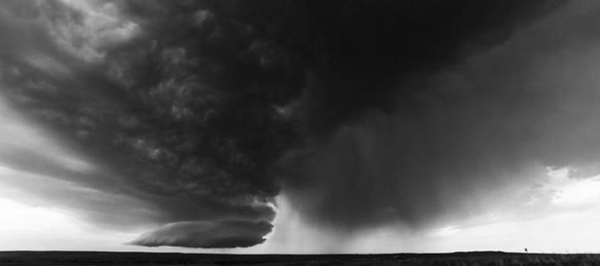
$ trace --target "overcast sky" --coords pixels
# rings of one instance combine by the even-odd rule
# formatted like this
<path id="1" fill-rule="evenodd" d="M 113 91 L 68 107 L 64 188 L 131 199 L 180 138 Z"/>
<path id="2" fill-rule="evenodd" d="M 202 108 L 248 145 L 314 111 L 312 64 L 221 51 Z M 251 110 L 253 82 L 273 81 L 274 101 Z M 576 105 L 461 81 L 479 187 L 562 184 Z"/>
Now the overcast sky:
<path id="1" fill-rule="evenodd" d="M 600 4 L 595 1 L 339 1 L 261 0 L 245 1 L 57 0 L 53 1 L 9 0 L 0 2 L 0 237 L 0 250 L 132 250 L 165 252 L 308 253 L 446 252 L 465 250 L 492 250 L 546 252 L 599 252 L 600 192 L 600 112 Z"/>

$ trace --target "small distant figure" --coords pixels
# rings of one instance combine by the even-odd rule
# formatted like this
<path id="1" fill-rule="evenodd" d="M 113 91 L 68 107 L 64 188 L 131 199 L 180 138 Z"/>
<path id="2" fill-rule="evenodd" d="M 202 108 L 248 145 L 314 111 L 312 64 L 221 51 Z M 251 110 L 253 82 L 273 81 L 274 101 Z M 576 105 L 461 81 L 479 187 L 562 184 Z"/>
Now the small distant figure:
<path id="1" fill-rule="evenodd" d="M 524 249 L 526 253 L 528 253 L 528 249 L 526 248 Z"/>

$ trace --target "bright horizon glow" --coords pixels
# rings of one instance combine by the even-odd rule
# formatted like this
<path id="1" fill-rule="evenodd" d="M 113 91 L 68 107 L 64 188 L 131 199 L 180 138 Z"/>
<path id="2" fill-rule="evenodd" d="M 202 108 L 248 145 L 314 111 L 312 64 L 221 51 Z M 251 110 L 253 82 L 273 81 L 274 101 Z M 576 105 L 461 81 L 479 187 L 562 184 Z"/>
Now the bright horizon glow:
<path id="1" fill-rule="evenodd" d="M 600 220 L 600 212 L 597 207 L 583 212 L 559 213 L 527 221 L 504 221 L 467 228 L 453 227 L 440 228 L 423 235 L 412 235 L 389 229 L 381 229 L 355 236 L 348 239 L 351 244 L 344 253 L 400 253 L 409 252 L 424 253 L 497 250 L 511 252 L 522 252 L 525 247 L 532 253 L 600 253 L 600 244 L 595 240 L 600 238 L 600 229 L 596 226 Z M 39 206 L 30 206 L 6 199 L 0 199 L 0 213 L 11 214 L 0 216 L 0 250 L 90 250 L 163 252 L 259 254 L 264 253 L 298 253 L 303 254 L 326 253 L 321 242 L 329 236 L 300 222 L 288 222 L 276 223 L 276 229 L 265 243 L 245 249 L 190 249 L 166 247 L 149 248 L 126 245 L 140 233 L 128 233 L 95 228 L 84 222 L 57 209 Z M 295 234 L 285 230 L 291 230 L 298 232 Z"/>
<path id="2" fill-rule="evenodd" d="M 1 237 L 0 246 L 0 250 L 118 250 L 122 248 L 118 244 L 122 242 L 129 237 L 132 237 L 132 234 L 121 233 L 117 232 L 109 232 L 83 227 L 81 222 L 58 209 L 30 206 L 5 199 L 0 199 L 0 213 L 9 214 L 0 216 L 0 233 Z"/>

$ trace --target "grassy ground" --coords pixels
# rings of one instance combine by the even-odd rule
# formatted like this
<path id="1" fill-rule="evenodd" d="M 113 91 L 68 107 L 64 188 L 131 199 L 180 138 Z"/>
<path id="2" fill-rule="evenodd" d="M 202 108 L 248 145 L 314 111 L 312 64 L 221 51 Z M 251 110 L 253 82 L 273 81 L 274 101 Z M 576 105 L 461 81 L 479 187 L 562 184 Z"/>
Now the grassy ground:
<path id="1" fill-rule="evenodd" d="M 374 255 L 218 255 L 214 254 L 138 253 L 86 252 L 0 252 L 0 265 L 80 265 L 90 266 L 111 265 L 115 266 L 138 265 L 172 266 L 187 265 L 251 265 L 256 266 L 269 265 L 273 266 L 312 265 L 412 265 L 474 266 L 543 265 L 585 265 L 600 265 L 600 254 L 528 254 L 493 252 L 475 252 L 440 254 L 396 254 Z"/>

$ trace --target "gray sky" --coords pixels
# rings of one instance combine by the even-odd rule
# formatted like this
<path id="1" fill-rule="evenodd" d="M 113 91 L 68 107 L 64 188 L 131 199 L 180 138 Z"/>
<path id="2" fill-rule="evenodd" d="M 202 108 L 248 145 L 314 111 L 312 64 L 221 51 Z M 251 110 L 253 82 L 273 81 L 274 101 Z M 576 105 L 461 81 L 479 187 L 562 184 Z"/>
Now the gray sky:
<path id="1" fill-rule="evenodd" d="M 491 250 L 557 252 L 598 252 L 596 224 L 600 199 L 600 133 L 598 75 L 600 30 L 596 28 L 600 6 L 593 1 L 571 1 L 561 5 L 541 4 L 510 7 L 500 4 L 492 11 L 480 5 L 378 6 L 355 1 L 315 7 L 300 1 L 286 1 L 290 6 L 262 5 L 264 16 L 255 16 L 251 8 L 235 1 L 218 4 L 208 1 L 167 3 L 159 1 L 6 1 L 0 4 L 0 35 L 9 37 L 0 39 L 0 212 L 0 249 L 58 249 L 260 253 L 431 252 L 463 250 Z M 299 15 L 283 20 L 273 13 L 293 7 Z M 434 12 L 443 12 L 444 26 L 432 21 Z M 414 18 L 402 12 L 403 8 L 417 12 Z M 409 37 L 396 42 L 398 31 Z M 373 14 L 382 19 L 365 22 Z"/>

